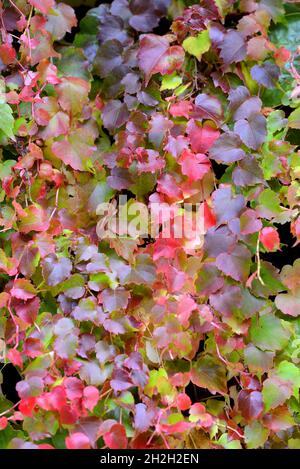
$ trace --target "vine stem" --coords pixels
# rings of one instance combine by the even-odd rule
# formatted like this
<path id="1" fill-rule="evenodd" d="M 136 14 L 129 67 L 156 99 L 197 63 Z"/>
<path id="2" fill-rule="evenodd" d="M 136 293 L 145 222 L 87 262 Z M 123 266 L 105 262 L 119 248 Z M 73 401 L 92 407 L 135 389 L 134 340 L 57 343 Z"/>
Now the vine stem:
<path id="1" fill-rule="evenodd" d="M 13 348 L 17 348 L 19 344 L 19 325 L 18 325 L 15 317 L 13 313 L 12 312 L 10 305 L 8 305 L 7 308 L 10 314 L 12 320 L 15 326 L 16 331 L 15 332 L 16 340 L 15 347 Z"/>
<path id="2" fill-rule="evenodd" d="M 1 417 L 6 414 L 8 413 L 19 405 L 20 401 L 18 401 L 18 402 L 13 405 L 13 406 L 6 410 L 1 413 L 0 412 L 0 417 Z"/>
<path id="3" fill-rule="evenodd" d="M 58 205 L 59 189 L 59 187 L 56 192 L 55 201 L 55 206 L 49 218 L 49 222 L 51 221 L 54 215 L 57 210 L 58 206 Z"/>
<path id="4" fill-rule="evenodd" d="M 240 438 L 244 439 L 244 437 L 239 431 L 232 427 L 228 425 L 225 425 L 221 423 L 217 423 L 218 426 L 223 428 L 228 429 L 236 433 Z"/>
<path id="5" fill-rule="evenodd" d="M 265 284 L 262 278 L 261 277 L 261 267 L 260 254 L 259 250 L 260 242 L 260 236 L 258 232 L 258 235 L 256 249 L 257 267 L 257 277 L 261 284 L 264 286 Z"/>

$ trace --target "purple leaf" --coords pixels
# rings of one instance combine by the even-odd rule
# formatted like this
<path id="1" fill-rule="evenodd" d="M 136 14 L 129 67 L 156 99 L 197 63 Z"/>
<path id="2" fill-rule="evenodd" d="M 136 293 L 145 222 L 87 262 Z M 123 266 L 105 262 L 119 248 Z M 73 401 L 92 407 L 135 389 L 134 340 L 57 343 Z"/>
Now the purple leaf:
<path id="1" fill-rule="evenodd" d="M 140 41 L 140 47 L 138 53 L 138 61 L 140 69 L 144 72 L 146 85 L 147 85 L 152 75 L 156 73 L 169 74 L 178 69 L 182 66 L 184 59 L 184 49 L 180 46 L 170 46 L 167 38 L 153 34 L 148 34 L 146 35 L 142 35 Z"/>
<path id="2" fill-rule="evenodd" d="M 193 114 L 197 119 L 197 117 L 215 120 L 222 118 L 223 114 L 222 106 L 218 98 L 209 95 L 205 93 L 202 93 L 197 96 L 195 100 L 195 109 Z"/>
<path id="3" fill-rule="evenodd" d="M 218 187 L 220 188 L 213 192 L 212 198 L 214 206 L 214 212 L 217 216 L 217 220 L 220 224 L 226 222 L 227 222 L 233 218 L 238 218 L 242 210 L 245 206 L 245 201 L 244 197 L 240 194 L 236 196 L 232 195 L 232 190 L 230 186 L 224 186 Z"/>
<path id="4" fill-rule="evenodd" d="M 87 298 L 81 299 L 77 307 L 73 310 L 72 315 L 76 320 L 81 321 L 90 321 L 97 322 L 98 317 L 103 315 L 104 317 L 103 312 L 101 307 L 97 305 L 96 299 L 94 297 L 91 297 Z"/>
<path id="5" fill-rule="evenodd" d="M 126 309 L 130 295 L 128 291 L 123 288 L 117 288 L 113 290 L 111 289 L 104 289 L 101 295 L 103 304 L 104 311 L 111 312 L 116 311 L 122 309 Z"/>
<path id="6" fill-rule="evenodd" d="M 152 423 L 152 421 L 154 417 L 154 411 L 150 410 L 147 410 L 146 404 L 140 403 L 135 405 L 135 410 L 134 425 L 136 430 L 139 432 L 144 432 L 148 430 Z"/>
<path id="7" fill-rule="evenodd" d="M 121 65 L 123 61 L 122 56 L 123 48 L 119 41 L 115 40 L 110 40 L 101 45 L 98 51 L 94 61 L 94 68 L 96 73 L 100 75 L 101 78 L 106 78 L 112 71 L 112 70 Z"/>
<path id="8" fill-rule="evenodd" d="M 217 257 L 216 262 L 217 267 L 225 274 L 237 281 L 244 282 L 246 281 L 249 275 L 250 269 L 251 254 L 249 250 L 245 246 L 241 245 L 237 245 L 230 253 L 222 253 Z"/>
<path id="9" fill-rule="evenodd" d="M 105 363 L 110 361 L 114 361 L 114 359 L 117 353 L 114 346 L 103 340 L 99 341 L 95 344 L 95 346 L 96 356 L 99 361 L 101 365 Z"/>
<path id="10" fill-rule="evenodd" d="M 251 77 L 261 85 L 265 86 L 267 88 L 274 88 L 279 80 L 280 70 L 278 66 L 272 63 L 267 62 L 261 65 L 254 65 L 251 69 L 250 74 L 251 72 Z"/>
<path id="11" fill-rule="evenodd" d="M 204 250 L 207 257 L 213 257 L 211 258 L 217 257 L 217 255 L 223 252 L 227 252 L 229 248 L 235 245 L 236 241 L 236 236 L 231 232 L 227 226 L 222 226 L 218 227 L 213 227 L 208 230 L 205 237 Z"/>
<path id="12" fill-rule="evenodd" d="M 236 31 L 232 30 L 227 32 L 221 47 L 221 51 L 220 55 L 226 65 L 228 65 L 235 62 L 239 62 L 243 60 L 246 56 L 247 52 L 246 44 L 244 40 L 243 35 Z"/>
<path id="13" fill-rule="evenodd" d="M 257 150 L 264 142 L 266 138 L 267 134 L 266 123 L 266 119 L 262 114 L 256 113 L 249 116 L 248 120 L 244 119 L 241 119 L 236 122 L 234 126 L 234 130 L 239 136 L 245 145 L 253 149 Z"/>
<path id="14" fill-rule="evenodd" d="M 112 100 L 103 108 L 102 112 L 103 124 L 105 128 L 112 132 L 123 125 L 128 120 L 129 114 L 126 104 L 121 102 L 120 100 Z"/>
<path id="15" fill-rule="evenodd" d="M 229 164 L 236 161 L 242 160 L 246 155 L 244 151 L 241 147 L 242 143 L 238 135 L 232 132 L 228 132 L 223 134 L 215 141 L 213 145 L 209 151 L 210 158 L 222 163 Z"/>
<path id="16" fill-rule="evenodd" d="M 46 257 L 43 261 L 42 266 L 43 275 L 46 282 L 49 286 L 54 286 L 60 283 L 69 277 L 71 273 L 72 269 L 72 263 L 68 258 L 64 257 L 58 257 L 54 254 L 50 254 L 50 255 Z"/>
<path id="17" fill-rule="evenodd" d="M 264 409 L 263 401 L 261 392 L 255 391 L 242 390 L 238 395 L 238 407 L 242 415 L 247 421 L 251 421 L 259 418 L 262 413 Z"/>
<path id="18" fill-rule="evenodd" d="M 159 23 L 160 18 L 166 15 L 168 6 L 170 5 L 171 0 L 151 0 L 151 3 L 147 0 L 133 0 L 129 2 L 129 7 L 132 15 L 129 20 L 129 24 L 137 31 L 146 32 L 150 31 L 156 27 Z"/>
<path id="19" fill-rule="evenodd" d="M 260 112 L 262 104 L 261 99 L 257 96 L 251 96 L 249 91 L 245 86 L 240 86 L 235 89 L 230 91 L 229 96 L 230 105 L 229 108 L 233 115 L 234 120 L 246 119 L 252 114 Z"/>
<path id="20" fill-rule="evenodd" d="M 233 170 L 232 177 L 233 181 L 236 186 L 243 186 L 241 187 L 249 186 L 253 186 L 257 184 L 262 183 L 264 179 L 262 171 L 260 167 L 256 158 L 248 154 L 247 157 L 241 161 L 237 167 Z"/>

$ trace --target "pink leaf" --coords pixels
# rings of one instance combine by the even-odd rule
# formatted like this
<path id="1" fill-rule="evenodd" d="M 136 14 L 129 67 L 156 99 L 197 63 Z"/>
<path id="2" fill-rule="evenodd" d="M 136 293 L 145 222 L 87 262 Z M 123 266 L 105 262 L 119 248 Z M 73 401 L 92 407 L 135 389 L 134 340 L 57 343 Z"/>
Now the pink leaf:
<path id="1" fill-rule="evenodd" d="M 69 436 L 65 439 L 67 449 L 90 449 L 90 441 L 89 439 L 84 433 L 80 432 L 76 432 Z"/>
<path id="2" fill-rule="evenodd" d="M 181 167 L 182 173 L 187 176 L 192 183 L 192 181 L 201 180 L 210 170 L 211 166 L 208 158 L 203 154 L 199 153 L 195 154 L 188 150 L 183 150 L 182 154 L 178 161 Z"/>
<path id="3" fill-rule="evenodd" d="M 48 14 L 52 7 L 53 8 L 55 4 L 55 1 L 53 0 L 28 0 L 29 3 L 44 14 Z"/>
<path id="4" fill-rule="evenodd" d="M 23 279 L 18 279 L 14 282 L 12 290 L 11 291 L 11 295 L 15 298 L 27 301 L 26 300 L 34 298 L 36 296 L 36 292 L 35 287 L 31 284 L 29 280 Z"/>
<path id="5" fill-rule="evenodd" d="M 9 359 L 12 364 L 21 368 L 23 367 L 23 361 L 21 353 L 16 349 L 10 349 L 7 354 L 8 359 Z"/>
<path id="6" fill-rule="evenodd" d="M 88 386 L 84 388 L 83 393 L 83 405 L 84 405 L 86 409 L 90 410 L 92 412 L 94 408 L 97 404 L 98 403 L 100 394 L 98 390 L 95 386 Z"/>

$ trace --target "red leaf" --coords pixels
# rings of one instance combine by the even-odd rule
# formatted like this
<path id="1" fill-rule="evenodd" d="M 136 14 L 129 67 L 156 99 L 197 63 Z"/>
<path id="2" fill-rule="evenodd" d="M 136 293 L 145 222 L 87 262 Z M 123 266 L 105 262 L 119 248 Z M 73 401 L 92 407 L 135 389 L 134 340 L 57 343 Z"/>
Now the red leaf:
<path id="1" fill-rule="evenodd" d="M 176 399 L 177 408 L 178 406 L 179 410 L 184 411 L 190 408 L 191 404 L 191 401 L 188 395 L 184 393 L 179 393 Z"/>
<path id="2" fill-rule="evenodd" d="M 161 424 L 160 427 L 162 431 L 168 434 L 180 433 L 184 433 L 191 428 L 192 424 L 188 422 L 184 421 L 180 421 L 174 424 Z"/>
<path id="3" fill-rule="evenodd" d="M 206 153 L 211 147 L 218 138 L 220 136 L 220 132 L 213 125 L 206 122 L 202 126 L 197 123 L 198 122 L 193 119 L 188 122 L 187 127 L 187 132 L 189 136 L 191 144 L 192 151 L 196 153 Z"/>
<path id="4" fill-rule="evenodd" d="M 170 46 L 168 40 L 164 37 L 153 34 L 141 35 L 140 46 L 138 53 L 138 58 L 139 66 L 145 75 L 146 86 L 154 73 L 169 74 L 178 69 L 182 66 L 184 59 L 184 49 L 180 46 Z"/>
<path id="5" fill-rule="evenodd" d="M 55 386 L 49 394 L 48 400 L 53 409 L 60 411 L 67 403 L 65 390 L 63 386 Z"/>
<path id="6" fill-rule="evenodd" d="M 104 434 L 103 438 L 106 445 L 111 449 L 126 449 L 127 447 L 127 440 L 126 433 L 125 429 L 123 425 L 117 423 L 112 426 L 108 432 Z"/>
<path id="7" fill-rule="evenodd" d="M 213 424 L 213 420 L 212 416 L 208 413 L 207 413 L 204 405 L 200 403 L 196 403 L 191 406 L 190 411 L 190 419 L 192 422 L 196 421 L 198 425 L 200 425 L 205 428 L 209 428 Z"/>
<path id="8" fill-rule="evenodd" d="M 263 419 L 263 422 L 266 427 L 276 433 L 280 431 L 286 430 L 294 426 L 295 422 L 287 407 L 286 406 L 278 407 L 271 412 L 265 415 Z"/>
<path id="9" fill-rule="evenodd" d="M 204 226 L 205 230 L 207 230 L 212 227 L 215 226 L 216 222 L 216 218 L 212 210 L 209 206 L 207 202 L 205 200 L 203 209 L 204 211 Z"/>
<path id="10" fill-rule="evenodd" d="M 77 77 L 66 77 L 61 79 L 61 81 L 56 87 L 58 94 L 58 101 L 63 110 L 70 112 L 74 115 L 82 112 L 83 106 L 87 103 L 88 99 L 88 94 L 90 89 L 90 85 L 87 81 Z"/>
<path id="11" fill-rule="evenodd" d="M 69 406 L 68 405 L 64 405 L 66 406 L 61 407 L 59 412 L 60 418 L 60 423 L 63 425 L 74 425 L 76 422 L 78 418 L 78 415 L 76 411 Z"/>
<path id="12" fill-rule="evenodd" d="M 19 410 L 24 416 L 31 417 L 33 412 L 33 410 L 36 404 L 36 398 L 34 397 L 28 397 L 21 399 L 21 400 L 19 404 Z"/>
<path id="13" fill-rule="evenodd" d="M 250 392 L 247 390 L 241 390 L 238 396 L 238 407 L 241 412 L 243 417 L 248 421 L 260 418 L 264 408 L 262 396 L 261 392 L 255 391 Z"/>
<path id="14" fill-rule="evenodd" d="M 52 150 L 55 156 L 63 161 L 66 165 L 70 165 L 73 169 L 81 171 L 85 169 L 85 165 L 92 156 L 96 148 L 92 143 L 88 135 L 85 135 L 84 129 L 79 129 L 75 132 L 72 132 L 68 137 L 63 140 L 58 141 L 54 142 L 52 146 Z"/>
<path id="15" fill-rule="evenodd" d="M 36 296 L 32 299 L 25 302 L 21 300 L 14 300 L 12 303 L 13 307 L 15 310 L 18 316 L 19 317 L 25 322 L 29 324 L 33 324 L 37 316 L 39 310 L 40 304 L 40 298 Z"/>
<path id="16" fill-rule="evenodd" d="M 7 43 L 8 44 L 2 44 L 0 47 L 0 58 L 5 65 L 9 65 L 13 63 L 16 57 L 16 52 L 13 46 Z"/>
<path id="17" fill-rule="evenodd" d="M 266 227 L 264 228 L 263 228 L 260 234 L 260 240 L 263 245 L 268 251 L 272 251 L 277 250 L 280 246 L 280 239 L 278 233 L 276 229 L 271 227 Z"/>
<path id="18" fill-rule="evenodd" d="M 6 417 L 1 417 L 0 420 L 0 431 L 5 429 L 7 427 L 8 423 L 8 421 Z"/>

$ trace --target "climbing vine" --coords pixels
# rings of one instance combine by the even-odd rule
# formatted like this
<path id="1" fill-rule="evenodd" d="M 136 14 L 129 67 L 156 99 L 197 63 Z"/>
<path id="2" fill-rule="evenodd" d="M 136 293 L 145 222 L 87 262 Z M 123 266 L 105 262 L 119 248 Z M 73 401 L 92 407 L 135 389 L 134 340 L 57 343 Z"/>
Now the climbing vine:
<path id="1" fill-rule="evenodd" d="M 1 0 L 0 5 L 1 44 L 0 49 L 0 283 L 0 340 L 1 368 L 13 365 L 21 376 L 16 385 L 18 399 L 13 403 L 3 392 L 0 396 L 0 447 L 20 449 L 143 448 L 300 448 L 300 344 L 300 221 L 300 164 L 298 146 L 300 142 L 300 13 L 298 1 L 257 0 L 115 0 L 111 3 L 43 0 Z M 104 229 L 117 212 L 133 221 L 136 206 L 155 215 L 143 234 L 117 227 L 112 236 L 105 236 Z M 200 237 L 176 236 L 175 229 L 193 205 L 199 207 L 202 229 Z M 167 234 L 165 220 L 172 224 Z M 198 228 L 191 222 L 190 232 Z"/>

